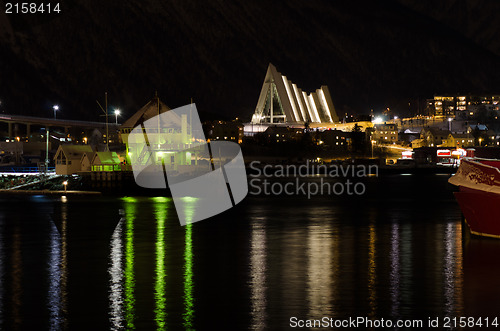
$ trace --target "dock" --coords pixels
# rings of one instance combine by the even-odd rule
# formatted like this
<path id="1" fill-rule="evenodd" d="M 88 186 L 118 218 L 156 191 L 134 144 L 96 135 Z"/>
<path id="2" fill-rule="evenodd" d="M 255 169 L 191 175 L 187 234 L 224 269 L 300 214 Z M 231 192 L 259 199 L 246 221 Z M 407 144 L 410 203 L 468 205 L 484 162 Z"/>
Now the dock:
<path id="1" fill-rule="evenodd" d="M 0 195 L 51 195 L 55 196 L 84 195 L 91 195 L 95 196 L 103 194 L 98 191 L 83 191 L 67 190 L 69 191 L 59 190 L 55 191 L 51 190 L 8 190 L 2 189 L 0 191 Z"/>

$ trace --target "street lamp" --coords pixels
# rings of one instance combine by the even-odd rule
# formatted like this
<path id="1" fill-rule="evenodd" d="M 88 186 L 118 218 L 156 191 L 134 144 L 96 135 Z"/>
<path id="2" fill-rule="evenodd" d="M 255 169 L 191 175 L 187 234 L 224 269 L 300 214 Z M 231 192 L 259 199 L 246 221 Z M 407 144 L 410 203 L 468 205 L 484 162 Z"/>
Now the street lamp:
<path id="1" fill-rule="evenodd" d="M 64 181 L 62 184 L 64 185 L 64 190 L 66 194 L 67 190 L 68 181 Z"/>
<path id="2" fill-rule="evenodd" d="M 117 122 L 117 118 L 119 114 L 120 116 L 120 111 L 119 109 L 115 109 L 114 111 L 115 117 L 115 124 L 119 124 Z"/>
<path id="3" fill-rule="evenodd" d="M 56 119 L 56 113 L 59 109 L 59 106 L 58 105 L 54 105 L 53 107 L 54 115 L 54 119 Z"/>
<path id="4" fill-rule="evenodd" d="M 448 118 L 449 128 L 450 133 L 451 131 L 451 126 L 452 118 Z"/>

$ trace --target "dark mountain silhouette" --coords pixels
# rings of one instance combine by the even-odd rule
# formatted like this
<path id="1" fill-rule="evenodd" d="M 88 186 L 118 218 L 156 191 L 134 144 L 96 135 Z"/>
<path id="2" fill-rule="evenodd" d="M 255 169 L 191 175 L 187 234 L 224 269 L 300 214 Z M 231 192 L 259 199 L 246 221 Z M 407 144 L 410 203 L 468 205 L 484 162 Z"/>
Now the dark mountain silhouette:
<path id="1" fill-rule="evenodd" d="M 492 15 L 476 8 L 475 15 L 480 17 L 484 29 L 460 29 L 442 13 L 426 12 L 435 2 L 401 1 L 368 2 L 358 0 L 339 2 L 325 0 L 251 1 L 196 1 L 192 0 L 148 1 L 68 1 L 61 4 L 61 14 L 16 15 L 0 13 L 0 101 L 0 112 L 52 117 L 52 105 L 57 102 L 61 107 L 60 117 L 95 120 L 102 113 L 94 100 L 104 101 L 104 91 L 108 92 L 110 106 L 121 108 L 126 118 L 149 101 L 156 92 L 171 109 L 186 104 L 193 98 L 201 112 L 223 117 L 249 117 L 254 110 L 268 63 L 272 62 L 282 73 L 305 90 L 310 91 L 324 84 L 329 85 L 333 100 L 339 113 L 347 111 L 364 112 L 390 107 L 398 111 L 408 111 L 408 101 L 430 97 L 435 93 L 500 93 L 498 20 L 486 22 L 482 18 Z M 457 1 L 443 1 L 452 5 Z"/>

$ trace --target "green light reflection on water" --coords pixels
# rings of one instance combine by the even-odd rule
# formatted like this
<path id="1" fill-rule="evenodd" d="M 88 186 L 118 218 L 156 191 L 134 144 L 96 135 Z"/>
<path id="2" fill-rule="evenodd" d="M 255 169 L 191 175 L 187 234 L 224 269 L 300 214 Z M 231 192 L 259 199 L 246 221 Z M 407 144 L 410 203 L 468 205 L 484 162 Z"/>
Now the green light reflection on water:
<path id="1" fill-rule="evenodd" d="M 157 223 L 156 248 L 155 287 L 155 319 L 158 330 L 166 330 L 166 319 L 167 315 L 166 310 L 166 283 L 165 250 L 165 222 L 167 217 L 168 199 L 163 197 L 156 197 L 151 199 L 153 200 L 155 205 L 155 215 Z"/>
<path id="2" fill-rule="evenodd" d="M 136 199 L 131 197 L 127 197 L 122 199 L 125 203 L 126 231 L 125 256 L 125 311 L 126 329 L 131 330 L 135 329 L 135 298 L 134 294 L 135 290 L 134 258 L 134 223 L 136 212 Z"/>
<path id="3" fill-rule="evenodd" d="M 183 316 L 184 322 L 183 324 L 186 330 L 193 330 L 194 308 L 194 302 L 193 293 L 194 289 L 193 270 L 192 234 L 192 224 L 190 220 L 194 212 L 194 204 L 196 203 L 196 199 L 190 198 L 192 199 L 184 199 L 184 205 L 186 209 L 187 222 L 185 226 L 185 240 L 184 263 L 184 312 Z"/>
<path id="4" fill-rule="evenodd" d="M 155 251 L 156 255 L 155 268 L 155 319 L 158 330 L 167 330 L 166 293 L 166 263 L 165 226 L 169 204 L 168 205 L 169 198 L 159 197 L 153 198 L 157 230 L 156 235 L 156 244 Z M 124 272 L 125 278 L 125 313 L 126 329 L 131 330 L 135 329 L 136 316 L 135 297 L 135 281 L 134 262 L 135 258 L 134 235 L 134 224 L 137 208 L 137 199 L 129 197 L 123 199 L 125 207 L 125 268 Z M 193 294 L 194 290 L 193 269 L 192 232 L 192 224 L 189 219 L 194 214 L 194 206 L 196 199 L 184 200 L 184 207 L 186 208 L 187 222 L 185 229 L 184 270 L 184 291 L 183 298 L 184 302 L 183 325 L 186 330 L 193 330 L 194 310 L 194 299 Z"/>

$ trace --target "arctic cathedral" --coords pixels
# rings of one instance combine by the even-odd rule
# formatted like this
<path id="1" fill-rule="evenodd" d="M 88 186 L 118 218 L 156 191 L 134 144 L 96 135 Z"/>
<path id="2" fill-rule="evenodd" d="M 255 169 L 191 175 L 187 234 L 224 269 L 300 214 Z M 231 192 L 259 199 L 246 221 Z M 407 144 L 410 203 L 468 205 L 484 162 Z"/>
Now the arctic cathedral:
<path id="1" fill-rule="evenodd" d="M 308 94 L 299 88 L 278 71 L 274 65 L 269 64 L 254 115 L 252 117 L 251 124 L 290 124 L 317 123 L 326 124 L 340 122 L 332 102 L 330 93 L 327 86 L 322 86 L 314 92 Z"/>

